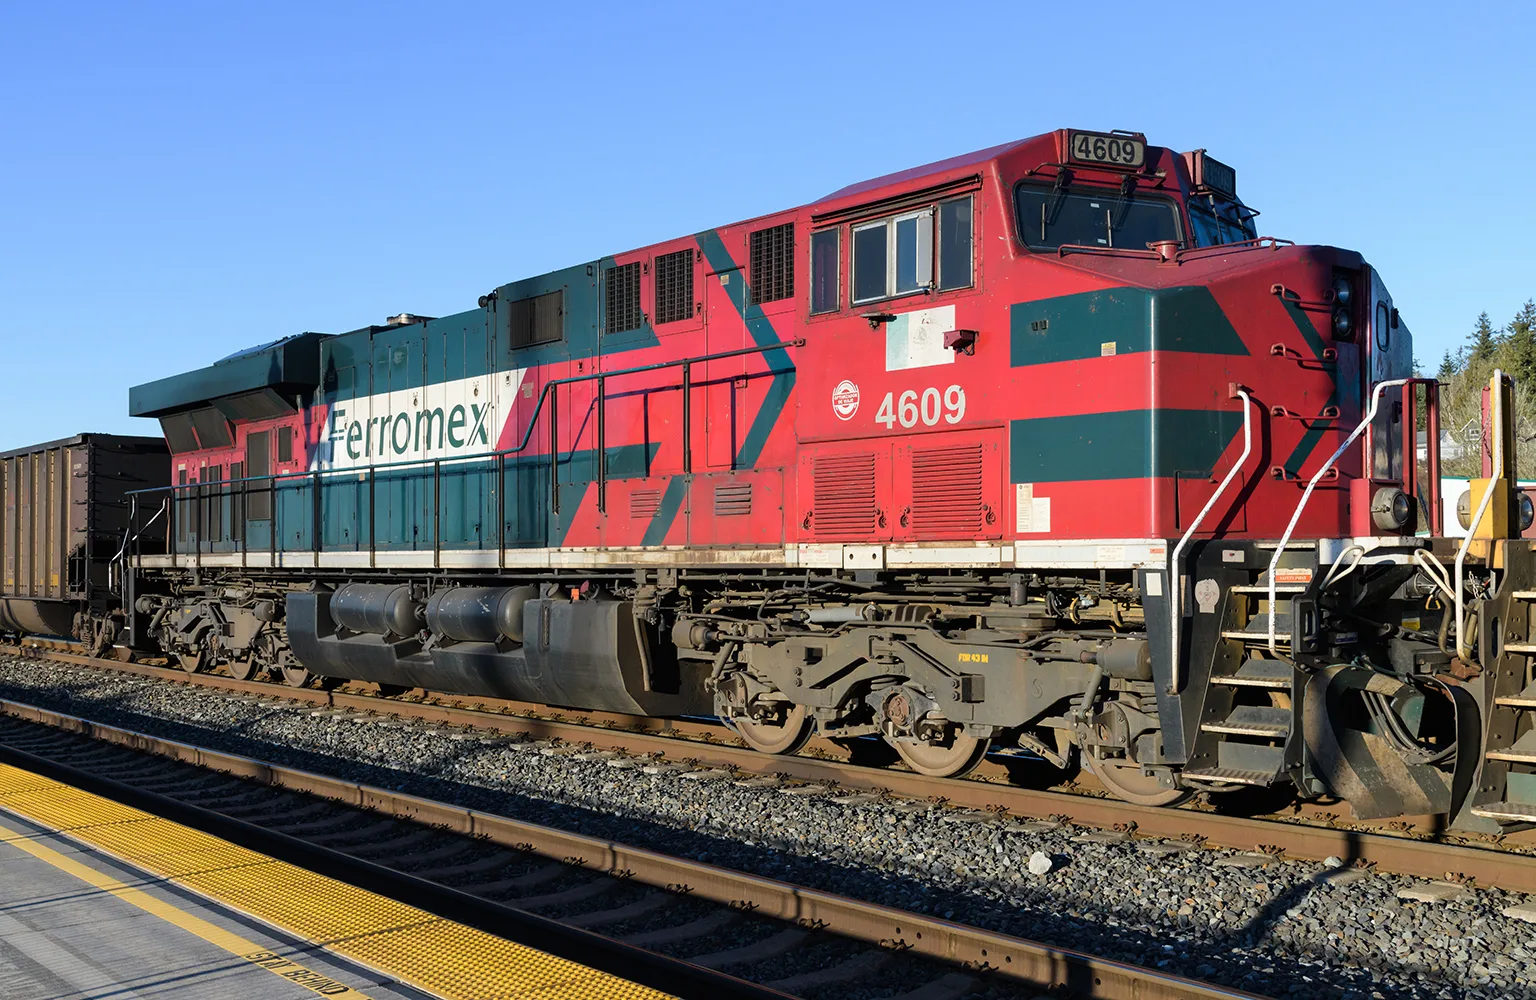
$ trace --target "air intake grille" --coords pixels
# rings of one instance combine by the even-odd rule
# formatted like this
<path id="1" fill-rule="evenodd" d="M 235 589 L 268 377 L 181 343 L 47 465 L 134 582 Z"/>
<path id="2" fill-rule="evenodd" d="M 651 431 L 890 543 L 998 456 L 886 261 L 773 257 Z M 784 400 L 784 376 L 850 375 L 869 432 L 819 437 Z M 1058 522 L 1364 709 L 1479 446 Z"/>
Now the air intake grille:
<path id="1" fill-rule="evenodd" d="M 924 538 L 974 536 L 984 528 L 982 445 L 977 444 L 942 448 L 912 449 L 912 500 L 910 514 L 911 528 L 915 537 Z"/>
<path id="2" fill-rule="evenodd" d="M 661 495 L 660 490 L 650 489 L 632 491 L 629 500 L 629 511 L 631 519 L 646 519 L 653 518 L 659 510 Z"/>
<path id="3" fill-rule="evenodd" d="M 641 267 L 639 261 L 621 266 L 605 269 L 604 276 L 605 310 L 603 328 L 605 335 L 640 328 L 643 321 L 640 304 L 640 289 Z"/>
<path id="4" fill-rule="evenodd" d="M 791 223 L 750 233 L 750 263 L 751 303 L 756 304 L 790 298 L 794 293 L 794 227 Z"/>
<path id="5" fill-rule="evenodd" d="M 714 514 L 718 517 L 751 515 L 752 485 L 748 484 L 716 485 L 714 491 Z"/>
<path id="6" fill-rule="evenodd" d="M 821 537 L 867 537 L 876 530 L 879 514 L 877 503 L 875 455 L 870 452 L 849 455 L 819 456 L 815 459 L 813 478 L 813 530 Z"/>
<path id="7" fill-rule="evenodd" d="M 693 253 L 690 249 L 658 256 L 655 261 L 655 323 L 661 324 L 689 318 L 693 312 Z"/>

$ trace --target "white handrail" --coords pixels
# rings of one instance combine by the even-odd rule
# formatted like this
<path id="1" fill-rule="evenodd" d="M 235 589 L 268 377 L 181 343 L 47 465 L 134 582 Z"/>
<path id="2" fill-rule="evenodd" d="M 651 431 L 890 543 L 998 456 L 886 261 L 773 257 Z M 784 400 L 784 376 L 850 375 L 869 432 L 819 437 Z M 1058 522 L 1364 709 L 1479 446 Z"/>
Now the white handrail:
<path id="1" fill-rule="evenodd" d="M 1172 660 L 1169 694 L 1177 694 L 1181 686 L 1180 633 L 1182 584 L 1179 559 L 1182 551 L 1215 504 L 1247 461 L 1252 451 L 1252 401 L 1246 389 L 1239 387 L 1235 391 L 1243 402 L 1244 450 L 1177 544 L 1171 556 L 1170 589 L 1171 618 L 1170 625 Z"/>
<path id="2" fill-rule="evenodd" d="M 1359 437 L 1375 418 L 1384 389 L 1411 383 L 1413 378 L 1404 378 L 1377 383 L 1373 391 L 1369 408 L 1363 419 L 1310 480 L 1276 548 L 1268 569 L 1268 648 L 1271 655 L 1278 657 L 1276 626 L 1276 573 L 1278 564 L 1293 533 L 1296 525 L 1317 483 L 1352 443 Z"/>
<path id="3" fill-rule="evenodd" d="M 1463 635 L 1464 613 L 1464 561 L 1474 534 L 1485 513 L 1494 493 L 1494 482 L 1505 476 L 1504 435 L 1502 431 L 1503 411 L 1503 386 L 1504 372 L 1496 368 L 1493 377 L 1492 408 L 1490 426 L 1493 438 L 1493 463 L 1492 474 L 1458 551 L 1454 565 L 1455 615 L 1455 637 L 1458 658 L 1470 660 L 1472 650 L 1465 645 Z"/>

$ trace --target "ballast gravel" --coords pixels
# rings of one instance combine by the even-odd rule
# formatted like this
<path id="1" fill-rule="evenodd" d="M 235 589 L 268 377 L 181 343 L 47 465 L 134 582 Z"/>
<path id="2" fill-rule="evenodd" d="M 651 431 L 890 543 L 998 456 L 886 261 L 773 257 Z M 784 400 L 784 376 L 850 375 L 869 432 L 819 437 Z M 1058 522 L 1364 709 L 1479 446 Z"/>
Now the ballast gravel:
<path id="1" fill-rule="evenodd" d="M 1319 998 L 1536 998 L 1536 925 L 1502 911 L 1531 905 L 1521 894 L 1474 887 L 1437 902 L 1410 900 L 1432 882 L 1339 866 L 1335 858 L 1318 864 L 1116 836 L 1047 821 L 1023 821 L 823 788 L 740 780 L 729 771 L 645 767 L 653 761 L 496 739 L 483 740 L 429 726 L 383 725 L 364 714 L 323 712 L 271 699 L 257 701 L 52 662 L 0 657 L 0 696 L 108 723 L 614 840 L 1276 997 Z"/>

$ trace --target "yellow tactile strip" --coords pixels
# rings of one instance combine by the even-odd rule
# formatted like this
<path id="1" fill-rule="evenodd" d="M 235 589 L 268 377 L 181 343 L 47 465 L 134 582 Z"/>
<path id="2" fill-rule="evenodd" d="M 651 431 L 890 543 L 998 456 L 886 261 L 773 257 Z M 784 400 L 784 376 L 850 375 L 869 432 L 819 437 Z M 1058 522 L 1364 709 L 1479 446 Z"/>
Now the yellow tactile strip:
<path id="1" fill-rule="evenodd" d="M 233 908 L 259 918 L 309 942 L 448 1000 L 557 1000 L 666 998 L 667 994 L 547 954 L 265 856 L 192 829 L 8 765 L 0 764 L 0 808 L 48 827 Z"/>

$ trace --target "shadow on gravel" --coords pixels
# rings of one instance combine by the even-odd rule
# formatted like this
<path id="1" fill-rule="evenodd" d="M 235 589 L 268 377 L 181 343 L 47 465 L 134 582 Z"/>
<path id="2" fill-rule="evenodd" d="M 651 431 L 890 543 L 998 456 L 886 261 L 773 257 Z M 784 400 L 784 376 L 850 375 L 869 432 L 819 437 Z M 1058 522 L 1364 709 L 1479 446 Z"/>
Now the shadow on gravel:
<path id="1" fill-rule="evenodd" d="M 1422 969 L 1406 962 L 1386 962 L 1377 970 L 1349 966 L 1295 965 L 1284 960 L 1285 944 L 1275 941 L 1271 957 L 1243 953 L 1265 942 L 1287 911 L 1348 868 L 1329 869 L 1276 895 L 1244 926 L 1229 932 L 1179 922 L 1172 912 L 1150 899 L 1116 909 L 1105 906 L 1088 860 L 1079 854 L 1065 872 L 1075 883 L 1074 897 L 1066 901 L 1031 882 L 941 867 L 926 872 L 912 865 L 906 873 L 876 866 L 804 856 L 804 845 L 748 844 L 732 835 L 673 825 L 649 815 L 610 811 L 433 775 L 499 750 L 478 745 L 453 745 L 401 762 L 411 771 L 284 744 L 254 733 L 266 716 L 232 728 L 212 729 L 121 709 L 113 699 L 51 689 L 10 689 L 15 696 L 65 712 L 87 712 L 105 722 L 299 768 L 701 861 L 924 914 L 946 918 L 1064 948 L 1088 952 L 1267 995 L 1304 998 L 1441 997 L 1452 983 L 1417 981 Z M 969 878 L 975 889 L 961 891 L 924 880 Z M 1157 859 L 1148 858 L 1148 889 L 1158 889 Z M 583 791 L 590 800 L 601 798 L 600 782 L 589 778 Z M 1170 924 L 1165 930 L 1120 926 L 1121 921 Z M 635 780 L 635 771 L 615 772 L 610 781 Z M 1204 940 L 1175 940 L 1173 934 L 1208 934 Z M 413 735 L 384 729 L 378 740 Z M 952 828 L 957 839 L 977 829 L 958 825 Z M 1275 971 L 1261 974 L 1255 967 L 1256 957 Z M 1092 982 L 1071 985 L 1088 996 Z M 1353 842 L 1348 863 L 1359 856 Z"/>

